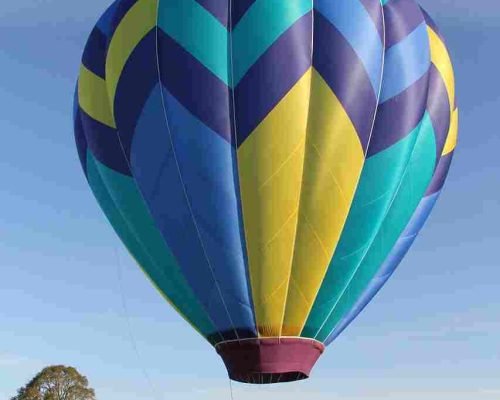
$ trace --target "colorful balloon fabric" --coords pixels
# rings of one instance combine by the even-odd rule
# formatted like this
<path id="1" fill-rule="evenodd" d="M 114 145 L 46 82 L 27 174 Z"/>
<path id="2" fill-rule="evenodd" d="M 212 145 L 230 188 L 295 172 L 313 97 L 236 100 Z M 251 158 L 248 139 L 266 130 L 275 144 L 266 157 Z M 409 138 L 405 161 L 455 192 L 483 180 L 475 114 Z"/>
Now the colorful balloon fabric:
<path id="1" fill-rule="evenodd" d="M 142 269 L 170 304 L 219 351 L 232 379 L 251 383 L 272 383 L 306 379 L 321 353 L 363 309 L 393 273 L 421 229 L 443 187 L 457 140 L 458 119 L 452 65 L 442 36 L 429 16 L 412 0 L 116 0 L 102 16 L 89 37 L 83 56 L 75 102 L 75 136 L 81 163 L 91 189 L 112 226 Z"/>

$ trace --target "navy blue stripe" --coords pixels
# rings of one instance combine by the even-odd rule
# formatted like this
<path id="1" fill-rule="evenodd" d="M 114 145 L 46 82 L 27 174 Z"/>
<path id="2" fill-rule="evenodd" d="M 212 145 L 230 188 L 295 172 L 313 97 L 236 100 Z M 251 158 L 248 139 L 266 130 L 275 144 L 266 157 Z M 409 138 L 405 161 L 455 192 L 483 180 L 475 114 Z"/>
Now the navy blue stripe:
<path id="1" fill-rule="evenodd" d="M 103 79 L 105 79 L 105 63 L 108 44 L 108 38 L 96 26 L 92 31 L 85 46 L 82 58 L 82 62 L 85 67 Z"/>
<path id="2" fill-rule="evenodd" d="M 224 83 L 170 37 L 159 30 L 158 35 L 159 57 L 161 82 L 178 101 L 206 125 L 227 141 L 233 143 L 232 137 L 229 100 L 230 96 L 230 90 Z"/>
<path id="3" fill-rule="evenodd" d="M 366 150 L 370 136 L 377 103 L 377 99 L 367 73 L 363 64 L 355 52 L 338 30 L 324 17 L 319 12 L 314 13 L 314 46 L 313 65 L 330 87 L 342 104 L 357 131 L 362 147 Z"/>
<path id="4" fill-rule="evenodd" d="M 438 27 L 435 22 L 426 11 L 422 8 L 420 8 L 423 15 L 426 23 L 438 36 L 443 42 L 444 44 L 445 42 L 444 38 L 442 35 Z"/>
<path id="5" fill-rule="evenodd" d="M 443 43 L 446 48 L 447 52 L 448 50 L 446 44 L 446 42 L 440 30 L 434 21 L 426 11 L 422 8 L 421 7 L 421 12 L 423 13 L 426 24 L 434 31 Z M 456 96 L 453 100 L 452 98 L 453 104 L 453 109 L 457 108 L 456 100 Z"/>
<path id="6" fill-rule="evenodd" d="M 75 141 L 77 148 L 78 154 L 82 168 L 84 172 L 85 176 L 87 176 L 87 147 L 88 149 L 87 143 L 84 132 L 79 110 L 77 110 L 74 120 L 74 129 Z"/>
<path id="7" fill-rule="evenodd" d="M 126 159 L 123 153 L 117 131 L 93 119 L 80 108 L 79 113 L 81 123 L 88 147 L 93 155 L 97 160 L 111 169 L 122 174 L 132 176 Z"/>
<path id="8" fill-rule="evenodd" d="M 229 11 L 229 0 L 194 0 L 201 5 L 216 18 L 225 26 L 228 27 Z"/>
<path id="9" fill-rule="evenodd" d="M 430 115 L 435 133 L 436 139 L 437 162 L 439 160 L 444 147 L 449 130 L 451 117 L 450 112 L 450 105 L 445 84 L 439 72 L 435 66 L 432 64 L 429 73 L 429 92 L 427 104 L 427 109 Z"/>
<path id="10" fill-rule="evenodd" d="M 403 92 L 380 105 L 378 109 L 373 133 L 370 142 L 367 155 L 368 157 L 378 153 L 391 146 L 413 131 L 418 125 L 422 119 L 425 111 L 428 91 L 428 74 L 425 75 Z"/>
<path id="11" fill-rule="evenodd" d="M 102 33 L 109 39 L 112 33 L 112 23 L 115 13 L 115 9 L 119 3 L 119 0 L 115 0 L 107 9 L 102 15 L 98 21 L 96 27 L 101 30 Z"/>
<path id="12" fill-rule="evenodd" d="M 284 95 L 290 90 L 311 66 L 311 46 L 312 14 L 308 13 L 302 17 L 285 32 L 264 54 L 250 69 L 235 89 L 236 126 L 238 145 L 239 147 L 251 133 L 278 103 L 282 100 Z"/>
<path id="13" fill-rule="evenodd" d="M 400 0 L 390 2 L 384 6 L 385 30 L 385 38 L 386 48 L 388 49 L 402 40 L 424 22 L 424 17 L 419 6 L 418 6 L 414 0 Z"/>
<path id="14" fill-rule="evenodd" d="M 257 0 L 225 0 L 231 2 L 231 19 L 232 19 L 231 23 L 233 28 L 237 25 L 245 14 L 249 9 Z"/>
<path id="15" fill-rule="evenodd" d="M 230 328 L 251 328 L 254 323 L 248 299 L 240 284 L 244 279 L 242 257 L 235 264 L 233 249 L 241 249 L 236 211 L 236 206 L 232 181 L 232 148 L 197 120 L 168 92 L 157 85 L 151 94 L 136 125 L 131 160 L 134 177 L 157 226 L 177 260 L 184 276 L 217 328 L 228 333 L 225 339 L 235 337 Z M 162 103 L 166 104 L 169 126 L 168 128 Z M 227 266 L 241 267 L 241 275 Z M 226 244 L 220 246 L 213 233 L 218 232 L 217 238 Z M 227 200 L 232 198 L 232 207 L 228 207 Z M 215 279 L 219 284 L 222 294 L 216 288 Z M 228 317 L 226 307 L 232 318 L 232 322 Z M 200 217 L 206 222 L 201 224 Z"/>
<path id="16" fill-rule="evenodd" d="M 127 160 L 130 160 L 130 152 L 131 144 L 135 130 L 136 123 L 149 96 L 154 87 L 158 84 L 158 73 L 156 59 L 156 29 L 150 31 L 136 47 L 128 59 L 120 76 L 117 87 L 114 104 L 115 119 L 119 131 L 119 135 Z"/>
<path id="17" fill-rule="evenodd" d="M 435 171 L 434 175 L 425 195 L 426 196 L 436 193 L 442 189 L 450 168 L 453 157 L 454 152 L 452 151 L 440 159 Z"/>
<path id="18" fill-rule="evenodd" d="M 138 0 L 118 0 L 114 10 L 114 14 L 111 20 L 109 35 L 110 39 L 112 37 L 118 26 L 124 17 L 132 7 L 136 4 Z"/>
<path id="19" fill-rule="evenodd" d="M 373 21 L 383 44 L 384 42 L 384 36 L 383 11 L 380 0 L 360 0 L 360 2 L 365 8 Z"/>

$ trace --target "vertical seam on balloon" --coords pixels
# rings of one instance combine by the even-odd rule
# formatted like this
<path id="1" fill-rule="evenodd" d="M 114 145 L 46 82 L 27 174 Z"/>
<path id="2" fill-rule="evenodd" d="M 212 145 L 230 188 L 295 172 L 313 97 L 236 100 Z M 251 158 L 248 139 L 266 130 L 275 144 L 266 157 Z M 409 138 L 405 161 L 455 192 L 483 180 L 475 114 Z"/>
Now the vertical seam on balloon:
<path id="1" fill-rule="evenodd" d="M 363 167 L 366 162 L 366 157 L 368 153 L 369 146 L 373 133 L 378 110 L 378 101 L 379 101 L 382 89 L 382 85 L 385 63 L 386 32 L 385 31 L 385 17 L 382 4 L 380 8 L 381 16 L 382 30 L 383 34 L 382 41 L 383 47 L 382 45 L 381 63 L 379 84 L 377 98 L 377 105 L 374 111 L 371 128 L 366 147 L 364 157 L 365 155 L 365 161 Z M 329 266 L 325 271 L 323 278 L 319 286 L 313 301 L 312 302 L 312 306 L 305 320 L 304 326 L 302 328 L 300 335 L 302 335 L 303 331 L 307 324 L 307 321 L 311 314 L 314 308 L 314 305 L 330 268 Z M 354 191 L 353 199 L 348 207 L 349 208 L 346 214 L 346 217 L 342 231 L 339 237 L 339 241 L 342 236 L 345 225 L 353 204 L 355 195 L 358 189 L 361 178 L 363 168 L 362 166 Z M 321 328 L 320 328 L 314 338 L 316 338 Z M 335 249 L 332 256 L 333 259 L 335 252 Z M 326 323 L 326 321 L 322 324 Z"/>
<path id="2" fill-rule="evenodd" d="M 183 190 L 184 195 L 191 217 L 194 226 L 205 258 L 221 300 L 233 329 L 237 339 L 239 339 L 239 335 L 232 319 L 228 308 L 226 304 L 219 284 L 205 248 L 191 205 L 178 161 L 169 124 L 163 90 L 163 85 L 161 79 L 161 73 L 159 55 L 158 33 L 159 29 L 158 25 L 160 0 L 157 0 L 157 19 L 155 28 L 156 44 L 156 59 L 158 78 L 158 82 L 160 90 L 162 107 L 168 134 L 172 148 L 172 152 L 175 162 Z"/>
<path id="3" fill-rule="evenodd" d="M 428 112 L 425 112 L 418 128 L 418 134 L 403 172 L 399 180 L 397 187 L 378 227 L 376 231 L 365 250 L 363 255 L 357 266 L 351 275 L 348 282 L 329 313 L 327 317 L 314 337 L 317 338 L 340 302 L 349 288 L 353 280 L 363 263 L 381 229 L 386 218 L 389 213 L 402 185 L 410 164 L 412 158 L 415 151 L 416 143 L 422 131 L 422 126 Z M 325 338 L 325 340 L 334 332 L 336 325 Z"/>
<path id="4" fill-rule="evenodd" d="M 429 33 L 429 48 L 431 61 L 431 65 L 433 64 L 432 49 L 430 43 L 432 40 Z M 329 337 L 334 334 L 338 325 L 336 325 L 328 335 L 324 340 L 328 340 Z M 381 222 L 383 223 L 397 194 L 398 193 L 396 193 L 386 214 L 386 216 L 384 216 L 384 220 Z M 433 29 L 428 26 L 428 28 L 432 29 L 433 33 L 442 41 L 437 32 Z M 450 115 L 450 121 L 452 121 L 454 116 L 453 115 L 457 110 L 455 109 Z M 450 128 L 446 137 L 446 141 L 447 141 L 450 134 L 451 128 L 451 122 L 450 124 Z M 436 166 L 439 164 L 440 158 L 436 156 Z M 449 99 L 450 105 L 454 103 L 455 99 Z M 429 187 L 432 183 L 433 178 L 432 176 L 428 186 Z M 445 44 L 443 49 L 445 49 L 447 53 L 448 51 Z M 441 76 L 441 79 L 445 80 L 445 78 Z M 370 249 L 371 245 L 367 251 L 366 255 Z M 401 185 L 399 185 L 398 190 L 399 192 L 399 189 Z M 423 9 L 421 8 L 422 12 L 424 13 Z M 452 68 L 452 72 L 453 74 L 453 70 Z M 425 195 L 424 193 L 424 197 L 425 199 Z M 437 70 L 440 72 L 442 71 Z M 403 230 L 402 235 L 404 232 Z M 363 260 L 362 258 L 361 263 Z M 448 89 L 447 92 L 448 94 Z M 408 223 L 410 222 L 409 220 Z M 380 232 L 380 227 L 379 230 Z M 378 236 L 378 231 L 377 234 Z M 412 235 L 415 236 L 417 235 Z"/>
<path id="5" fill-rule="evenodd" d="M 366 162 L 366 157 L 368 153 L 369 146 L 371 141 L 374 129 L 378 110 L 378 103 L 380 99 L 381 94 L 383 85 L 383 78 L 385 67 L 386 42 L 385 16 L 384 11 L 383 13 L 383 8 L 381 8 L 381 12 L 383 31 L 384 32 L 381 64 L 382 64 L 381 69 L 379 84 L 379 88 L 377 98 L 377 106 L 374 113 L 371 130 L 367 143 L 365 151 L 365 160 Z M 361 178 L 361 174 L 360 173 L 357 186 L 356 184 L 356 190 Z"/>
<path id="6" fill-rule="evenodd" d="M 116 207 L 129 228 L 149 259 L 153 261 L 153 264 L 157 265 L 153 258 L 147 250 L 147 249 L 126 218 L 120 209 Z M 130 171 L 132 171 L 132 169 L 119 134 L 119 129 L 116 128 L 116 132 L 122 153 L 125 160 Z M 144 204 L 147 211 L 152 218 L 151 212 L 143 195 L 134 177 L 132 175 L 132 180 Z M 114 98 L 111 98 L 108 91 L 108 99 L 112 117 L 116 127 L 116 124 L 114 113 Z M 207 319 L 211 322 L 212 326 L 217 330 L 217 326 L 205 309 L 205 306 L 199 302 L 200 309 L 205 311 Z M 203 336 L 208 340 L 210 339 L 206 336 L 196 327 L 191 322 L 187 320 L 182 313 L 179 314 Z M 102 181 L 105 183 L 104 179 L 100 170 L 97 168 Z M 196 296 L 188 281 L 186 283 L 193 293 L 194 297 Z M 169 247 L 162 235 L 162 239 L 167 249 Z M 158 15 L 159 0 L 157 0 L 157 13 Z M 105 184 L 109 194 L 110 192 L 107 184 Z M 116 201 L 111 197 L 116 206 Z M 223 340 L 224 338 L 219 332 L 219 334 Z M 168 298 L 168 297 L 165 293 L 165 297 Z"/>
<path id="7" fill-rule="evenodd" d="M 256 336 L 260 337 L 257 323 L 256 308 L 253 293 L 253 288 L 248 255 L 247 238 L 247 233 L 243 216 L 243 208 L 241 191 L 238 156 L 238 138 L 237 131 L 236 108 L 234 80 L 233 36 L 233 0 L 229 0 L 229 14 L 228 29 L 229 61 L 229 84 L 230 101 L 232 102 L 232 107 L 230 104 L 230 111 L 232 111 L 232 130 L 234 130 L 234 147 L 236 175 L 234 178 L 238 181 L 238 186 L 234 189 L 239 191 L 239 195 L 236 196 L 238 203 L 238 220 L 240 227 L 239 231 L 240 235 L 240 240 L 244 257 L 245 270 L 247 282 L 247 290 L 252 306 L 252 313 Z M 240 230 L 242 226 L 243 231 Z"/>
<path id="8" fill-rule="evenodd" d="M 161 273 L 161 275 L 166 277 L 165 274 L 151 255 L 144 244 L 139 235 L 137 235 L 131 224 L 117 205 L 117 204 L 110 191 L 109 186 L 106 182 L 100 169 L 96 165 L 96 169 L 103 184 L 108 194 L 120 216 L 143 251 L 146 256 L 157 268 Z M 157 289 L 162 297 L 177 310 L 179 309 L 173 304 L 171 300 L 152 280 L 144 269 L 141 264 L 137 263 L 146 276 L 153 284 Z M 115 126 L 116 133 L 122 154 L 129 169 L 131 170 L 130 164 L 119 135 L 119 131 Z M 179 312 L 180 316 L 202 336 L 210 342 L 209 338 L 181 312 Z M 146 202 L 133 176 L 132 175 L 132 180 L 142 200 L 149 215 L 152 217 Z M 108 99 L 110 110 L 113 110 L 113 101 L 106 90 L 106 98 Z M 215 330 L 217 326 L 208 314 L 205 316 Z M 200 310 L 204 310 L 203 305 L 196 299 Z M 187 286 L 195 298 L 194 293 L 188 282 L 186 282 Z M 165 246 L 169 249 L 169 247 L 162 237 Z M 115 125 L 114 117 L 112 117 Z M 92 161 L 95 165 L 95 160 Z M 132 255 L 134 259 L 136 258 Z"/>
<path id="9" fill-rule="evenodd" d="M 300 206 L 302 197 L 305 165 L 308 136 L 309 126 L 312 89 L 313 79 L 314 79 L 313 72 L 314 42 L 315 27 L 314 10 L 314 0 L 311 0 L 311 37 L 310 58 L 311 72 L 309 85 L 308 108 L 307 118 L 305 127 L 304 150 L 304 154 L 302 162 L 302 175 L 300 183 L 301 187 L 297 207 L 297 220 L 295 226 L 295 231 L 292 248 L 292 252 L 288 274 L 286 292 L 284 300 L 282 315 L 279 330 L 278 340 L 280 344 L 285 319 L 288 300 L 290 289 L 290 284 L 292 277 L 292 271 L 294 263 L 296 249 L 295 249 L 300 217 Z"/>
<path id="10" fill-rule="evenodd" d="M 119 134 L 117 129 L 118 139 L 122 153 L 130 170 L 132 171 L 130 163 L 128 159 Z M 150 213 L 149 207 L 147 207 L 147 203 L 134 177 L 132 175 L 132 179 L 143 201 L 146 206 L 147 211 Z M 202 307 L 200 308 L 205 311 L 207 319 L 210 321 L 214 329 L 218 329 L 215 323 L 208 313 L 203 304 L 199 303 Z M 137 239 L 141 245 L 141 247 L 145 250 L 146 248 L 138 238 L 140 237 L 134 233 L 134 235 Z M 110 105 L 111 109 L 114 109 L 113 104 L 114 100 L 109 97 Z M 168 246 L 164 238 L 162 237 L 163 241 L 168 248 Z M 146 254 L 148 254 L 148 258 L 152 258 L 149 253 L 145 251 Z M 225 338 L 218 332 L 217 332 L 222 339 Z M 188 281 L 186 282 L 192 291 Z M 120 213 L 125 220 L 124 215 L 120 212 Z M 208 340 L 208 336 L 207 338 L 204 334 L 203 336 Z M 104 181 L 101 174 L 100 173 L 101 178 Z M 160 0 L 156 0 L 158 1 L 157 6 Z M 131 225 L 128 222 L 127 225 Z M 132 229 L 133 233 L 135 231 Z M 192 293 L 196 296 L 194 292 Z M 197 330 L 199 328 L 194 328 Z"/>
<path id="11" fill-rule="evenodd" d="M 393 248 L 387 255 L 383 263 L 389 258 L 395 246 L 402 240 L 410 240 L 414 241 L 421 231 L 430 215 L 430 212 L 435 205 L 442 189 L 430 195 L 425 195 L 420 201 L 417 207 L 414 211 L 411 217 L 395 243 Z M 364 290 L 354 305 L 342 319 L 340 323 L 340 326 L 347 317 L 347 323 L 338 331 L 337 329 L 339 325 L 335 326 L 325 340 L 325 341 L 330 343 L 342 333 L 363 310 L 382 288 L 383 284 L 376 291 L 371 298 L 359 312 L 355 312 L 354 316 L 350 316 L 353 310 L 355 310 L 356 306 L 363 297 L 367 289 Z M 434 203 L 429 211 L 427 216 L 421 226 L 410 234 L 406 234 L 407 230 L 415 216 L 415 215 L 422 203 L 432 197 L 434 198 Z M 402 260 L 400 260 L 391 272 L 382 276 L 382 277 L 387 276 L 384 285 L 395 272 Z M 377 279 L 380 268 L 370 281 L 369 285 L 376 279 Z M 433 176 L 427 187 L 427 191 L 432 182 Z"/>
<path id="12" fill-rule="evenodd" d="M 165 278 L 166 276 L 155 260 L 148 251 L 144 243 L 137 234 L 133 226 L 129 220 L 118 206 L 116 201 L 102 172 L 93 155 L 92 156 L 92 161 L 101 181 L 106 189 L 108 195 L 113 203 L 114 207 L 118 212 L 121 218 L 141 248 L 148 259 Z M 138 265 L 140 269 L 144 272 L 146 276 L 153 284 L 163 298 L 176 310 L 183 319 L 199 333 L 208 340 L 204 333 L 199 330 L 187 317 L 184 313 L 180 312 L 178 308 L 167 295 L 159 287 L 150 277 L 142 265 L 138 262 L 133 254 L 127 249 Z M 215 328 L 215 325 L 209 316 L 208 319 Z M 136 184 L 134 179 L 132 179 L 135 185 Z M 146 208 L 149 213 L 149 209 L 146 206 Z"/>
<path id="13" fill-rule="evenodd" d="M 389 204 L 377 229 L 369 243 L 366 245 L 362 256 L 341 293 L 339 297 L 338 297 L 328 315 L 322 325 L 316 333 L 315 338 L 317 338 L 340 302 L 349 288 L 354 278 L 361 267 L 366 256 L 369 252 L 379 233 L 396 197 L 407 173 L 410 162 L 415 150 L 415 143 L 411 152 L 403 172 Z M 422 118 L 418 131 L 416 141 L 420 135 L 422 128 Z M 334 327 L 326 337 L 325 341 L 335 329 Z"/>
<path id="14" fill-rule="evenodd" d="M 97 165 L 93 159 L 93 162 L 101 180 L 105 187 L 109 196 L 122 219 L 141 248 L 148 259 L 165 278 L 166 276 L 162 269 L 149 252 L 140 237 L 135 231 L 129 220 L 118 206 L 106 181 L 98 165 Z M 152 280 L 149 275 L 140 263 L 137 263 L 146 276 L 153 284 L 165 299 L 180 315 L 184 320 L 204 337 L 208 340 L 208 337 L 195 326 L 192 322 L 188 320 L 187 316 L 182 313 L 169 297 Z M 121 140 L 116 123 L 113 110 L 114 108 L 114 100 L 109 95 L 108 90 L 106 97 L 108 101 L 114 126 L 122 154 L 129 169 L 131 170 L 131 167 Z M 131 176 L 133 182 L 145 206 L 147 204 L 133 176 Z M 215 329 L 215 324 L 208 314 L 207 318 Z M 146 206 L 145 208 L 150 215 L 151 216 L 149 208 Z M 165 241 L 164 242 L 167 248 L 169 248 Z M 191 288 L 190 289 L 193 295 L 195 295 Z M 202 307 L 201 303 L 198 304 Z"/>

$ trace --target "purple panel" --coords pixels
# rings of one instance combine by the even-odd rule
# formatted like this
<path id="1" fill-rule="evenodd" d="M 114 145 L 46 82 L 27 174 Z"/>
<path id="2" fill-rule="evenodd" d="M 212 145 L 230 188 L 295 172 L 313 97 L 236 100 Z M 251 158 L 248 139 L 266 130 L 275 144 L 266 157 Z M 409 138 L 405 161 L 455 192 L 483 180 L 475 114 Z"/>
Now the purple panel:
<path id="1" fill-rule="evenodd" d="M 100 162 L 110 168 L 122 174 L 130 176 L 131 174 L 126 158 L 124 156 L 117 131 L 93 119 L 80 108 L 79 115 L 88 146 L 93 156 Z"/>
<path id="2" fill-rule="evenodd" d="M 308 13 L 301 18 L 278 39 L 250 69 L 235 89 L 236 125 L 238 141 L 239 147 L 249 135 L 276 105 L 281 101 L 283 97 L 304 74 L 311 65 L 311 46 L 312 14 Z"/>
<path id="3" fill-rule="evenodd" d="M 229 2 L 232 0 L 195 0 L 200 4 L 225 26 L 228 27 L 229 9 Z"/>
<path id="4" fill-rule="evenodd" d="M 231 2 L 231 12 L 232 26 L 234 27 L 238 24 L 245 14 L 249 9 L 256 1 L 257 0 L 227 0 Z"/>
<path id="5" fill-rule="evenodd" d="M 428 85 L 428 74 L 425 75 L 403 92 L 380 105 L 378 110 L 375 124 L 368 151 L 368 157 L 378 153 L 391 146 L 403 138 L 414 130 L 420 122 L 424 114 L 426 105 Z"/>
<path id="6" fill-rule="evenodd" d="M 379 0 L 360 0 L 372 19 L 381 39 L 382 43 L 384 42 L 384 38 L 385 34 L 384 35 L 383 14 L 382 8 Z"/>
<path id="7" fill-rule="evenodd" d="M 77 111 L 74 120 L 74 127 L 75 141 L 81 165 L 85 175 L 87 174 L 87 143 L 80 118 L 79 111 Z"/>
<path id="8" fill-rule="evenodd" d="M 176 99 L 195 116 L 229 143 L 233 143 L 230 118 L 229 87 L 204 66 L 194 57 L 160 29 L 158 35 L 159 56 L 161 82 Z"/>
<path id="9" fill-rule="evenodd" d="M 318 12 L 314 13 L 314 47 L 313 66 L 324 79 L 340 101 L 355 127 L 364 150 L 366 150 L 372 128 L 374 116 L 377 104 L 377 99 L 368 75 L 362 62 L 353 49 L 339 31 L 323 16 Z"/>
<path id="10" fill-rule="evenodd" d="M 146 102 L 149 97 L 152 90 L 159 83 L 156 59 L 156 31 L 152 30 L 146 35 L 136 47 L 127 61 L 119 79 L 114 101 L 114 111 L 120 139 L 127 160 L 130 160 L 130 152 L 131 145 L 135 131 L 135 127 Z"/>
<path id="11" fill-rule="evenodd" d="M 138 0 L 117 0 L 115 3 L 112 17 L 110 26 L 109 37 L 113 35 L 121 21 L 132 7 L 136 4 Z"/>
<path id="12" fill-rule="evenodd" d="M 82 58 L 82 64 L 88 69 L 101 78 L 105 80 L 105 67 L 107 48 L 107 37 L 96 26 L 92 31 L 88 39 Z"/>
<path id="13" fill-rule="evenodd" d="M 443 188 L 452 160 L 454 152 L 450 152 L 450 153 L 442 157 L 441 158 L 437 166 L 433 177 L 425 196 L 428 196 L 439 191 Z"/>
<path id="14" fill-rule="evenodd" d="M 405 38 L 422 23 L 424 22 L 424 18 L 420 8 L 414 0 L 399 0 L 390 2 L 384 6 L 384 14 L 386 30 L 385 40 L 386 48 L 387 49 L 396 44 Z"/>
<path id="15" fill-rule="evenodd" d="M 444 82 L 437 68 L 432 63 L 429 74 L 429 92 L 427 104 L 427 109 L 430 115 L 436 138 L 436 152 L 437 150 L 436 164 L 439 160 L 443 150 L 450 125 L 450 107 L 447 90 Z"/>
<path id="16" fill-rule="evenodd" d="M 439 29 L 432 18 L 430 16 L 423 8 L 421 8 L 421 12 L 422 12 L 426 23 L 440 38 L 443 42 L 444 44 L 445 42 L 444 37 L 442 36 L 440 31 Z"/>

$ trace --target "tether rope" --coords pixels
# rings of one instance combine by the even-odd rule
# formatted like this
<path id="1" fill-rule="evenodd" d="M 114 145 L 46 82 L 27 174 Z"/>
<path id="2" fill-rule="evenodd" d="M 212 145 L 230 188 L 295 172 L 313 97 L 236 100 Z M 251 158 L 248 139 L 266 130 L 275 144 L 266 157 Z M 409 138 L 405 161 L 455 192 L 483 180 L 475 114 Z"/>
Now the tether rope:
<path id="1" fill-rule="evenodd" d="M 120 292 L 121 302 L 123 314 L 123 318 L 125 319 L 130 342 L 137 359 L 138 364 L 143 374 L 146 381 L 150 388 L 153 399 L 162 400 L 158 393 L 142 361 L 142 358 L 138 349 L 137 343 L 133 334 L 126 299 L 124 294 L 123 285 L 123 280 L 122 269 L 119 255 L 118 251 L 115 246 L 114 250 L 117 264 L 117 274 Z"/>

